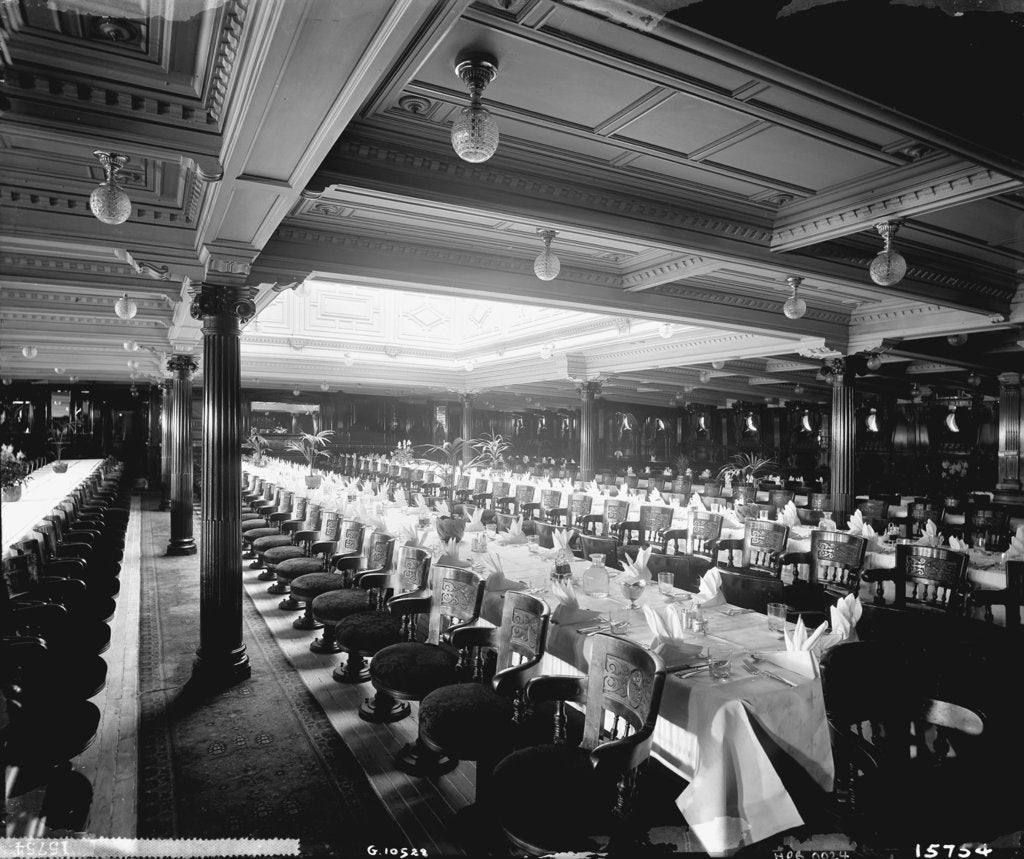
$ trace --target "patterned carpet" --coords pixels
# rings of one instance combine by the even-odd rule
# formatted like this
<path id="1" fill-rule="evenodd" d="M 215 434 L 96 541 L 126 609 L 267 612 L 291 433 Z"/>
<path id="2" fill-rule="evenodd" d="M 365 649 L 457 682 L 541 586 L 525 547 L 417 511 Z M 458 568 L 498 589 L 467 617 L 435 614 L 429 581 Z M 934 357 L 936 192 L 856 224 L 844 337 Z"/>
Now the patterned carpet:
<path id="1" fill-rule="evenodd" d="M 198 638 L 199 558 L 163 556 L 168 539 L 169 516 L 155 513 L 156 500 L 146 499 L 143 505 L 142 607 L 140 625 L 140 691 L 142 712 L 139 757 L 139 837 L 205 837 L 300 838 L 303 856 L 366 856 L 368 844 L 402 845 L 404 838 L 368 782 L 354 757 L 280 650 L 248 597 L 243 600 L 243 630 L 253 677 L 218 694 L 200 698 L 186 687 Z"/>

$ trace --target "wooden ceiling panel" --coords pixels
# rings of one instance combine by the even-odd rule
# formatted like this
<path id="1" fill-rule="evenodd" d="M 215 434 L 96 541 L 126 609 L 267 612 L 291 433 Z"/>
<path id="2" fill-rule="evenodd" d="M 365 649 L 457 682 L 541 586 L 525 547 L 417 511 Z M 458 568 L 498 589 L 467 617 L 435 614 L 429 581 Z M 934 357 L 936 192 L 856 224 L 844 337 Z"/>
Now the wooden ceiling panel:
<path id="1" fill-rule="evenodd" d="M 1024 254 L 1024 209 L 1007 206 L 995 197 L 962 205 L 954 208 L 939 210 L 915 217 L 907 226 L 923 224 L 956 234 L 987 245 Z"/>
<path id="2" fill-rule="evenodd" d="M 681 155 L 686 155 L 704 147 L 719 139 L 733 134 L 751 123 L 749 116 L 700 99 L 678 93 L 615 131 L 614 137 L 620 137 L 662 148 L 667 147 L 673 149 Z"/>
<path id="3" fill-rule="evenodd" d="M 779 180 L 816 191 L 875 172 L 886 166 L 886 161 L 864 156 L 800 133 L 777 127 L 765 130 L 716 153 L 710 160 L 717 164 L 738 169 L 751 174 Z"/>
<path id="4" fill-rule="evenodd" d="M 671 160 L 653 155 L 641 155 L 630 160 L 626 166 L 631 171 L 641 171 L 654 176 L 658 175 L 678 180 L 691 189 L 700 189 L 744 199 L 762 195 L 767 191 L 772 190 L 770 185 L 758 183 L 733 176 L 730 170 L 715 170 L 682 161 Z"/>

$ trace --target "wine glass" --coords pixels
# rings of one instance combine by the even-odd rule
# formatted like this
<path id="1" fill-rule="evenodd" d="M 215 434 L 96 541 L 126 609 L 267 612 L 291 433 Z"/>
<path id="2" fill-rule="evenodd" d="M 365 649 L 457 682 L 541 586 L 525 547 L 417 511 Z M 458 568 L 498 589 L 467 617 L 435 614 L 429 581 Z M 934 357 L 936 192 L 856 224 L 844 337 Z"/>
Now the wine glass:
<path id="1" fill-rule="evenodd" d="M 642 596 L 647 583 L 646 579 L 635 579 L 637 580 L 625 581 L 621 583 L 623 594 L 630 602 L 629 610 L 634 610 L 638 608 L 636 601 Z"/>

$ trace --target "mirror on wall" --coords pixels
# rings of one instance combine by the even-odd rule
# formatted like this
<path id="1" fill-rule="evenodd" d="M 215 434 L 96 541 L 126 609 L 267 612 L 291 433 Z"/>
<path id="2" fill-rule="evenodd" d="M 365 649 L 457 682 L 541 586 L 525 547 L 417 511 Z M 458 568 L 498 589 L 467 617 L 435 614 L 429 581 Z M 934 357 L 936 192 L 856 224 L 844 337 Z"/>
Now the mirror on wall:
<path id="1" fill-rule="evenodd" d="M 296 402 L 290 403 L 253 401 L 251 408 L 250 423 L 252 428 L 264 436 L 287 435 L 297 435 L 301 433 L 315 433 L 321 430 L 320 404 Z"/>

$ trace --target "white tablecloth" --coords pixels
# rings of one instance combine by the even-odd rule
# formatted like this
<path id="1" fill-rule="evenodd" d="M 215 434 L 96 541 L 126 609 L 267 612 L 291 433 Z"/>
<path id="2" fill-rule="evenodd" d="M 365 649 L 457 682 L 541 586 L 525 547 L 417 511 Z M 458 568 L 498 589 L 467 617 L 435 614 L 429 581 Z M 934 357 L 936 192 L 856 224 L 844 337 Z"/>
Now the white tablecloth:
<path id="1" fill-rule="evenodd" d="M 65 473 L 54 473 L 51 464 L 37 469 L 23 488 L 21 499 L 16 502 L 5 502 L 0 505 L 0 518 L 4 551 L 6 553 L 11 545 L 22 539 L 69 494 L 88 478 L 103 462 L 99 459 L 84 459 L 80 460 L 65 460 L 69 466 Z"/>

